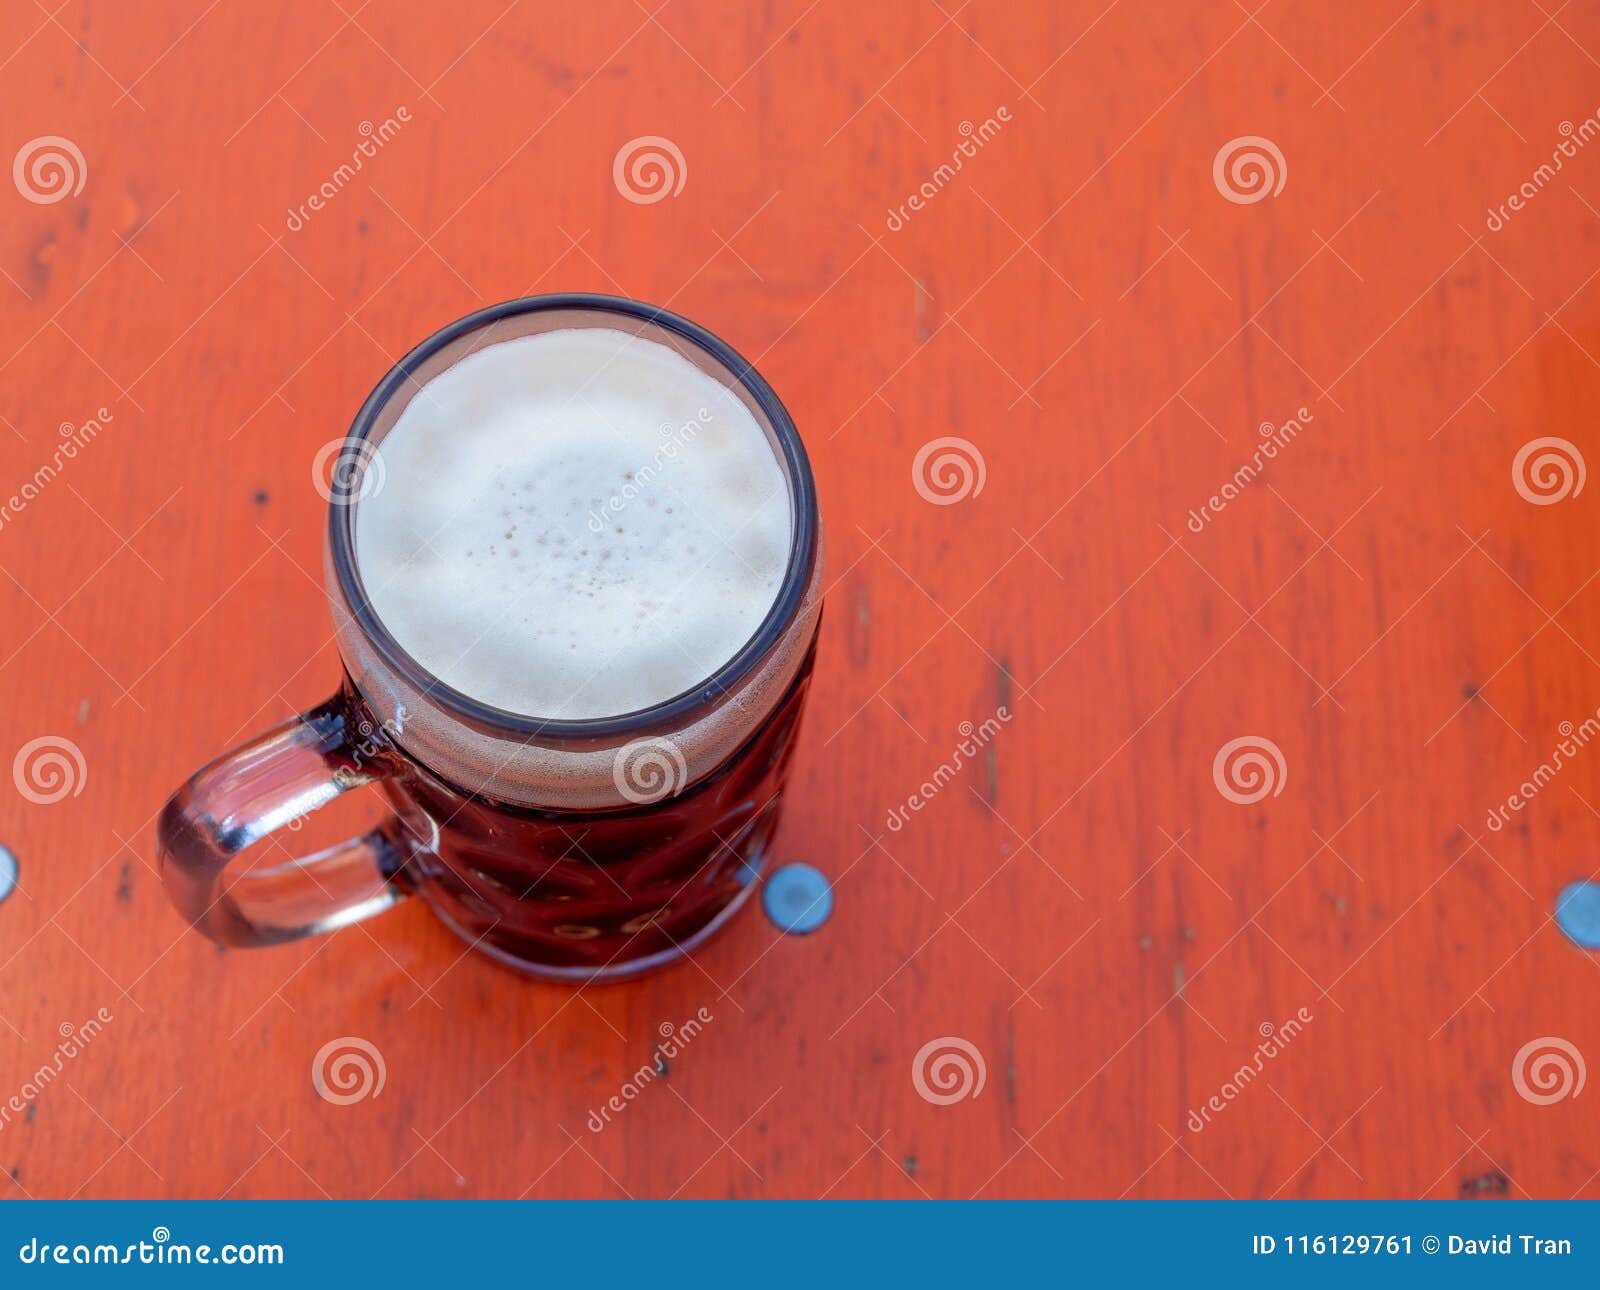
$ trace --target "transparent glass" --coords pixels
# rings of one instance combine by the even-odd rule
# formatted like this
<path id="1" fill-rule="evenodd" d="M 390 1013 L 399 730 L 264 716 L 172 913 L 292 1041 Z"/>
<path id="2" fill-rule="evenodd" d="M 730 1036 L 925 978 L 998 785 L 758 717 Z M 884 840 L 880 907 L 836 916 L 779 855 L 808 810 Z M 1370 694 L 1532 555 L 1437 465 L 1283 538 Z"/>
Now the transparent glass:
<path id="1" fill-rule="evenodd" d="M 414 349 L 380 382 L 355 419 L 335 466 L 324 575 L 345 675 L 334 697 L 206 766 L 172 796 L 159 819 L 158 844 L 168 894 L 195 927 L 223 945 L 265 946 L 345 926 L 415 894 L 474 948 L 531 975 L 571 980 L 620 977 L 663 965 L 705 940 L 744 903 L 763 867 L 809 682 L 821 609 L 820 525 L 811 470 L 793 422 L 767 383 L 725 343 L 679 316 L 636 301 L 593 295 L 558 295 L 506 302 L 452 323 Z M 431 675 L 401 648 L 372 610 L 355 555 L 355 515 L 382 467 L 381 443 L 406 405 L 427 380 L 488 343 L 573 326 L 614 328 L 671 346 L 738 395 L 761 426 L 788 485 L 793 520 L 788 565 L 772 610 L 735 656 L 688 691 L 641 711 L 594 720 L 549 720 L 488 707 Z M 292 863 L 240 872 L 235 856 L 347 791 L 377 784 L 394 812 L 367 834 Z"/>

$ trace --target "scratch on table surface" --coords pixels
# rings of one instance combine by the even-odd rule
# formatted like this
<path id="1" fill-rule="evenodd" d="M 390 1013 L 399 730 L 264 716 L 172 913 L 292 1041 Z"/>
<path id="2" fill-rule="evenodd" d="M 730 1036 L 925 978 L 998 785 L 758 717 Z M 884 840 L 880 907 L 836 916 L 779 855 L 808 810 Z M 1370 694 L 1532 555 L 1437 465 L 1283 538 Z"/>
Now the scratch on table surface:
<path id="1" fill-rule="evenodd" d="M 35 286 L 42 290 L 48 287 L 51 278 L 52 264 L 55 255 L 56 243 L 53 233 L 46 233 L 40 241 L 36 243 L 28 259 L 28 276 Z"/>
<path id="2" fill-rule="evenodd" d="M 985 801 L 993 807 L 998 797 L 998 757 L 995 744 L 991 742 L 985 747 L 984 764 Z M 1012 700 L 1012 677 L 1007 663 L 1003 659 L 996 663 L 997 681 L 997 698 L 998 710 L 1008 711 Z"/>
<path id="3" fill-rule="evenodd" d="M 1005 1097 L 1008 1105 L 1014 1108 L 1017 1102 L 1017 1068 L 1015 1058 L 1015 1033 L 1012 1021 L 1013 1014 L 1008 1015 L 1006 1026 L 1005 1065 Z"/>
<path id="4" fill-rule="evenodd" d="M 1485 1173 L 1462 1179 L 1459 1186 L 1459 1195 L 1464 1199 L 1468 1199 L 1489 1196 L 1499 1197 L 1507 1195 L 1509 1191 L 1509 1177 L 1497 1168 Z"/>
<path id="5" fill-rule="evenodd" d="M 146 205 L 136 194 L 125 189 L 122 193 L 113 213 L 113 222 L 114 230 L 123 241 L 130 241 L 142 231 L 147 222 Z M 80 228 L 84 226 L 84 219 L 80 218 Z"/>
<path id="6" fill-rule="evenodd" d="M 848 616 L 848 656 L 853 667 L 862 668 L 866 666 L 870 657 L 872 611 L 868 584 L 863 579 L 855 579 L 853 592 L 854 612 Z"/>
<path id="7" fill-rule="evenodd" d="M 1013 693 L 1012 675 L 1007 662 L 1003 658 L 996 664 L 997 676 L 997 698 L 998 706 L 1009 710 Z"/>

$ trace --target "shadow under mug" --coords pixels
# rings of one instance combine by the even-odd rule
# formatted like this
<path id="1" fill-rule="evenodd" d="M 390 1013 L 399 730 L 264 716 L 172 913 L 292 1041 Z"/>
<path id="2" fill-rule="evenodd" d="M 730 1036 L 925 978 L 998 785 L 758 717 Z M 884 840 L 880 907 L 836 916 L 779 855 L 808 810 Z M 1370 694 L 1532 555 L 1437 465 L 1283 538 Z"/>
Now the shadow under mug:
<path id="1" fill-rule="evenodd" d="M 650 970 L 686 953 L 718 929 L 748 898 L 763 868 L 811 672 L 821 608 L 820 524 L 810 465 L 791 419 L 769 385 L 722 340 L 669 311 L 621 298 L 567 293 L 494 305 L 443 328 L 404 357 L 370 395 L 343 441 L 333 474 L 324 576 L 345 676 L 334 697 L 205 766 L 171 797 L 159 818 L 158 843 L 165 884 L 174 903 L 198 930 L 224 946 L 267 946 L 349 925 L 415 894 L 472 947 L 530 975 L 565 980 L 611 979 Z M 594 720 L 543 720 L 486 706 L 431 675 L 398 644 L 372 609 L 355 552 L 355 512 L 383 483 L 382 440 L 427 380 L 488 344 L 559 328 L 612 327 L 669 346 L 735 393 L 763 430 L 788 487 L 792 521 L 788 565 L 772 609 L 738 653 L 694 688 L 645 710 Z M 335 847 L 271 867 L 234 865 L 237 854 L 353 788 L 377 784 L 394 811 L 379 827 Z M 663 558 L 663 587 L 682 574 Z"/>

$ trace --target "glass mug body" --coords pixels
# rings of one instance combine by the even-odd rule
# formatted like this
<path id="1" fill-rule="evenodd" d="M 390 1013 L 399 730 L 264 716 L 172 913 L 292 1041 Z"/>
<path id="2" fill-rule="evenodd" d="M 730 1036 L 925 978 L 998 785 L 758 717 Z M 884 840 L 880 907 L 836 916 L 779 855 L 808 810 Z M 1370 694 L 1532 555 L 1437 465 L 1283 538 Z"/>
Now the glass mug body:
<path id="1" fill-rule="evenodd" d="M 750 895 L 765 863 L 811 675 L 821 609 L 821 534 L 814 485 L 803 445 L 782 403 L 749 364 L 705 329 L 661 309 L 622 298 L 564 294 L 506 302 L 452 323 L 411 351 L 378 385 L 359 412 L 334 465 L 324 577 L 345 675 L 334 697 L 204 767 L 169 799 L 158 824 L 158 848 L 169 895 L 197 929 L 226 946 L 270 945 L 342 927 L 416 895 L 472 947 L 530 975 L 577 981 L 623 977 L 664 965 L 692 949 L 726 922 Z M 764 433 L 788 488 L 792 534 L 785 573 L 770 612 L 737 654 L 692 689 L 637 713 L 590 720 L 546 720 L 487 707 L 430 674 L 397 643 L 372 609 L 355 551 L 355 517 L 363 499 L 384 486 L 383 439 L 427 381 L 487 344 L 574 326 L 612 328 L 669 346 L 738 396 Z M 245 870 L 234 856 L 345 792 L 377 784 L 394 812 L 369 834 L 286 864 Z"/>

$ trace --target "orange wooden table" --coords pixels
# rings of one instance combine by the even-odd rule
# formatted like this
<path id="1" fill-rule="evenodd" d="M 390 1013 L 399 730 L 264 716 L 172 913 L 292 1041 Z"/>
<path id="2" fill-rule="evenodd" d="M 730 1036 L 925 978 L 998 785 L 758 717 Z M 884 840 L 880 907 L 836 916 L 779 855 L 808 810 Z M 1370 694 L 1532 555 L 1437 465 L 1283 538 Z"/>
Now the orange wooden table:
<path id="1" fill-rule="evenodd" d="M 905 3 L 476 0 L 461 4 L 109 5 L 14 2 L 0 38 L 3 157 L 21 157 L 0 194 L 0 770 L 0 840 L 20 861 L 21 888 L 0 906 L 0 1162 L 12 1196 L 1565 1196 L 1600 1192 L 1593 1094 L 1542 1103 L 1523 1045 L 1559 1039 L 1571 1069 L 1600 1057 L 1599 966 L 1552 923 L 1558 890 L 1600 869 L 1600 754 L 1582 728 L 1600 704 L 1599 486 L 1577 487 L 1600 445 L 1600 5 L 1540 3 Z M 475 957 L 416 904 L 318 942 L 223 954 L 179 923 L 153 870 L 152 822 L 167 793 L 206 758 L 326 696 L 338 674 L 319 578 L 323 513 L 312 465 L 397 355 L 445 321 L 503 297 L 574 288 L 635 295 L 699 319 L 760 364 L 808 437 L 829 528 L 830 607 L 778 859 L 809 859 L 834 879 L 838 910 L 818 935 L 783 937 L 753 908 L 692 962 L 635 984 L 577 991 L 526 983 Z M 338 1106 L 312 1086 L 318 1051 L 349 1036 L 382 1056 L 382 1092 Z M 920 1094 L 913 1064 L 927 1043 L 960 1041 L 985 1081 L 946 1105 Z M 700 1008 L 714 1019 L 598 1133 L 587 1121 Z M 617 155 L 647 135 L 671 142 L 669 192 L 635 189 Z M 1238 739 L 1265 758 L 1266 796 L 1216 766 Z M 349 813 L 307 825 L 305 840 L 348 832 Z"/>

